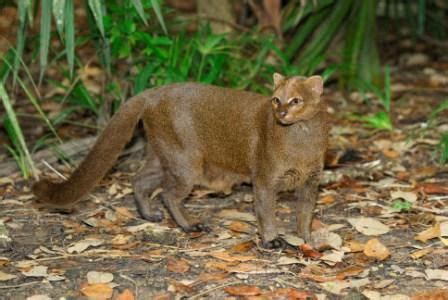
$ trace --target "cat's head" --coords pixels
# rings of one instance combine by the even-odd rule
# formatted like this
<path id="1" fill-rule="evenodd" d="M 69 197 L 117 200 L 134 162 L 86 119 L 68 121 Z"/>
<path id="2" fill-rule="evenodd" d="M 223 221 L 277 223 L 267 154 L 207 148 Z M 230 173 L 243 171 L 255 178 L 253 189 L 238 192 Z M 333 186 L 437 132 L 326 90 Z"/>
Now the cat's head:
<path id="1" fill-rule="evenodd" d="M 297 122 L 311 119 L 320 109 L 320 97 L 323 92 L 323 79 L 319 76 L 304 77 L 296 76 L 288 78 L 275 72 L 273 76 L 274 84 L 274 91 L 271 100 L 274 116 L 279 123 L 283 125 L 290 125 Z"/>

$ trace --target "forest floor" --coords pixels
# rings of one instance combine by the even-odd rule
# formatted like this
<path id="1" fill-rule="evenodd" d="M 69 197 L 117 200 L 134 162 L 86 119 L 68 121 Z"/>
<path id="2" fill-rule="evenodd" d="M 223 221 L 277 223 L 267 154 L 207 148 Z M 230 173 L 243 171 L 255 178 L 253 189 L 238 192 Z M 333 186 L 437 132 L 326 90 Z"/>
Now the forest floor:
<path id="1" fill-rule="evenodd" d="M 78 204 L 71 214 L 61 214 L 37 206 L 26 182 L 17 172 L 0 178 L 0 299 L 55 299 L 61 297 L 76 299 L 85 296 L 101 299 L 172 299 L 184 296 L 191 299 L 241 297 L 257 299 L 314 299 L 427 299 L 448 299 L 448 257 L 448 169 L 438 164 L 437 147 L 441 133 L 448 130 L 446 112 L 439 115 L 436 122 L 429 123 L 428 117 L 437 105 L 448 96 L 448 64 L 425 62 L 425 66 L 415 65 L 393 71 L 392 102 L 393 131 L 380 131 L 366 128 L 348 112 L 357 111 L 362 115 L 382 108 L 374 101 L 364 101 L 360 94 L 343 95 L 330 86 L 325 93 L 325 101 L 329 102 L 332 119 L 330 148 L 313 225 L 313 246 L 307 245 L 295 236 L 294 199 L 285 193 L 278 202 L 277 219 L 282 236 L 292 245 L 283 251 L 270 251 L 260 248 L 253 208 L 253 195 L 250 186 L 240 186 L 231 196 L 206 195 L 206 191 L 195 191 L 185 205 L 190 213 L 210 225 L 212 233 L 188 234 L 181 231 L 167 214 L 162 223 L 148 223 L 139 217 L 134 204 L 130 179 L 141 164 L 143 155 L 141 147 L 120 158 L 120 162 L 87 199 Z M 52 164 L 66 176 L 72 169 L 63 165 Z M 85 156 L 85 151 L 71 157 L 76 161 Z M 49 171 L 45 174 L 56 178 L 54 172 Z"/>

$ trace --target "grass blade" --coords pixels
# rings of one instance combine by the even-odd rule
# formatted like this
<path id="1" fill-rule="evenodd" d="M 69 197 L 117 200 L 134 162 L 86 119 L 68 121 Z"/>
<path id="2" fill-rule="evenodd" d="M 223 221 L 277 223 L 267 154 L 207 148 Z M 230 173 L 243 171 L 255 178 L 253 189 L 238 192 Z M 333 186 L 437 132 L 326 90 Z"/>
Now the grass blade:
<path id="1" fill-rule="evenodd" d="M 144 10 L 141 0 L 132 0 L 132 4 L 133 4 L 136 10 L 143 22 L 147 25 L 147 21 Z"/>
<path id="2" fill-rule="evenodd" d="M 36 176 L 36 170 L 35 166 L 28 149 L 21 129 L 16 116 L 8 95 L 4 87 L 3 83 L 0 83 L 0 97 L 2 100 L 3 105 L 5 109 L 6 114 L 10 122 L 12 127 L 20 149 L 24 154 L 28 167 L 33 175 Z"/>
<path id="3" fill-rule="evenodd" d="M 153 9 L 160 24 L 165 34 L 168 34 L 167 28 L 166 28 L 165 24 L 161 10 L 160 3 L 156 0 L 151 0 L 152 6 Z"/>
<path id="4" fill-rule="evenodd" d="M 53 8 L 52 6 L 53 15 L 55 19 L 56 23 L 56 27 L 60 37 L 62 38 L 64 30 L 64 26 L 65 8 L 66 2 L 73 2 L 70 0 L 69 1 L 63 0 L 53 0 Z"/>
<path id="5" fill-rule="evenodd" d="M 16 54 L 14 62 L 13 75 L 13 86 L 15 86 L 16 81 L 19 68 L 20 68 L 20 63 L 24 48 L 25 42 L 25 37 L 26 31 L 25 31 L 27 23 L 27 12 L 30 2 L 26 0 L 18 0 L 18 9 L 19 23 L 19 27 L 17 31 Z"/>
<path id="6" fill-rule="evenodd" d="M 41 83 L 48 61 L 48 57 L 51 28 L 51 22 L 52 0 L 42 0 L 41 4 L 40 39 L 40 75 L 39 84 Z"/>
<path id="7" fill-rule="evenodd" d="M 64 9 L 64 13 L 65 17 L 64 19 L 65 33 L 65 42 L 67 58 L 69 68 L 70 78 L 74 77 L 73 76 L 74 65 L 75 47 L 75 33 L 74 14 L 73 1 L 66 1 Z"/>
<path id="8" fill-rule="evenodd" d="M 99 30 L 103 38 L 105 38 L 105 32 L 103 20 L 104 15 L 103 12 L 103 5 L 101 0 L 89 0 L 88 3 L 91 11 L 96 23 Z"/>

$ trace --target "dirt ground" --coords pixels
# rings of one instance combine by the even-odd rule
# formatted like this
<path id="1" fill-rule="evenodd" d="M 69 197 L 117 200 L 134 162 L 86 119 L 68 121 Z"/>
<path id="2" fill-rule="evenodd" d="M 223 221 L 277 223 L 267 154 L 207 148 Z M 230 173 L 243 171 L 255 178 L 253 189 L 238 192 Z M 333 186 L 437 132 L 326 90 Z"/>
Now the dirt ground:
<path id="1" fill-rule="evenodd" d="M 436 122 L 428 122 L 428 117 L 437 104 L 448 97 L 448 86 L 439 78 L 448 78 L 448 64 L 435 64 L 401 69 L 399 79 L 393 69 L 393 113 L 394 127 L 393 131 L 380 131 L 364 127 L 349 113 L 360 109 L 371 112 L 381 108 L 376 100 L 364 101 L 359 94 L 342 95 L 330 84 L 324 99 L 330 103 L 332 117 L 331 142 L 318 205 L 315 211 L 313 246 L 305 245 L 295 236 L 294 199 L 285 193 L 278 203 L 277 218 L 282 235 L 292 245 L 283 251 L 270 251 L 260 248 L 253 211 L 253 196 L 250 186 L 240 186 L 231 196 L 206 195 L 206 191 L 196 190 L 186 205 L 190 213 L 210 225 L 212 233 L 187 234 L 178 229 L 166 212 L 163 223 L 147 223 L 138 216 L 133 200 L 130 178 L 141 164 L 142 150 L 136 151 L 121 158 L 115 169 L 88 198 L 77 205 L 72 213 L 53 212 L 37 206 L 26 182 L 17 173 L 0 179 L 0 299 L 7 299 L 79 299 L 84 297 L 123 299 L 217 299 L 245 297 L 255 299 L 407 299 L 448 299 L 448 258 L 448 168 L 438 164 L 437 147 L 441 133 L 448 130 L 447 114 L 439 115 Z M 54 164 L 55 168 L 67 175 L 71 170 L 68 166 Z M 45 168 L 45 173 L 56 178 L 55 173 Z M 80 153 L 72 159 L 79 159 L 86 153 Z M 433 82 L 438 75 L 440 84 Z"/>

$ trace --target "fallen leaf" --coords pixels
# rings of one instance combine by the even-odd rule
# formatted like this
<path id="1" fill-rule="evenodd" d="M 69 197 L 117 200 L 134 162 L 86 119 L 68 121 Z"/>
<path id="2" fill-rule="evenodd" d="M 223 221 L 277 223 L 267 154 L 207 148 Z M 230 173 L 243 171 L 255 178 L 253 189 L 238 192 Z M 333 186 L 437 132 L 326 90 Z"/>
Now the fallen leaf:
<path id="1" fill-rule="evenodd" d="M 81 288 L 81 293 L 86 296 L 93 299 L 108 299 L 112 297 L 113 292 L 113 288 L 107 284 L 101 283 L 97 283 L 99 284 L 86 285 L 82 287 Z"/>
<path id="2" fill-rule="evenodd" d="M 95 284 L 104 283 L 108 283 L 113 281 L 114 277 L 112 273 L 106 272 L 89 271 L 87 274 L 87 280 L 90 285 Z"/>
<path id="3" fill-rule="evenodd" d="M 360 267 L 356 266 L 350 266 L 340 271 L 336 274 L 336 278 L 339 280 L 344 280 L 345 278 L 358 275 L 364 271 L 364 269 Z"/>
<path id="4" fill-rule="evenodd" d="M 68 253 L 80 253 L 84 251 L 88 248 L 91 247 L 95 247 L 103 244 L 104 242 L 103 240 L 94 238 L 88 238 L 83 240 L 82 240 L 75 243 L 68 247 L 67 250 Z"/>
<path id="5" fill-rule="evenodd" d="M 300 259 L 293 257 L 283 256 L 279 258 L 277 262 L 277 265 L 283 265 L 300 264 L 305 264 L 307 263 L 303 260 L 300 260 Z"/>
<path id="6" fill-rule="evenodd" d="M 335 202 L 335 198 L 334 195 L 330 194 L 328 194 L 324 196 L 320 198 L 319 197 L 318 203 L 320 204 L 327 205 L 331 204 Z"/>
<path id="7" fill-rule="evenodd" d="M 261 294 L 261 290 L 260 288 L 256 286 L 244 285 L 239 285 L 235 286 L 229 286 L 224 288 L 225 291 L 229 294 L 233 296 L 256 296 Z"/>
<path id="8" fill-rule="evenodd" d="M 418 184 L 417 188 L 426 194 L 448 194 L 448 187 L 445 185 L 441 185 L 434 183 L 420 183 L 422 184 Z"/>
<path id="9" fill-rule="evenodd" d="M 366 256 L 375 258 L 379 260 L 385 260 L 390 254 L 389 250 L 377 239 L 372 239 L 367 242 L 365 246 L 364 253 Z"/>
<path id="10" fill-rule="evenodd" d="M 346 246 L 350 249 L 350 252 L 363 252 L 365 247 L 365 244 L 352 240 L 354 241 L 351 241 L 347 242 Z"/>
<path id="11" fill-rule="evenodd" d="M 370 236 L 371 235 L 381 235 L 389 232 L 390 228 L 377 220 L 372 218 L 364 217 L 360 217 L 358 218 L 348 218 L 348 222 L 358 231 L 366 235 Z"/>
<path id="12" fill-rule="evenodd" d="M 330 265 L 333 265 L 339 262 L 342 262 L 345 253 L 342 251 L 334 250 L 330 250 L 332 251 L 328 251 L 322 255 L 321 260 L 327 262 L 325 263 L 330 263 Z"/>
<path id="13" fill-rule="evenodd" d="M 34 266 L 31 270 L 24 272 L 22 272 L 22 274 L 28 277 L 47 277 L 48 275 L 47 271 L 49 267 L 45 266 L 37 265 L 39 266 Z"/>
<path id="14" fill-rule="evenodd" d="M 304 240 L 296 235 L 289 234 L 285 234 L 282 236 L 285 241 L 289 244 L 296 247 L 301 245 L 305 243 Z"/>
<path id="15" fill-rule="evenodd" d="M 300 244 L 300 248 L 303 253 L 304 257 L 308 257 L 316 259 L 320 258 L 322 255 L 321 253 L 313 249 L 310 245 L 306 244 L 302 244 L 301 246 Z"/>
<path id="16" fill-rule="evenodd" d="M 448 281 L 448 270 L 436 269 L 426 269 L 425 272 L 426 275 L 429 280 L 443 280 Z"/>
<path id="17" fill-rule="evenodd" d="M 431 290 L 419 292 L 413 295 L 412 296 L 411 300 L 444 300 L 448 299 L 448 289 L 433 289 L 435 290 Z"/>
<path id="18" fill-rule="evenodd" d="M 27 297 L 26 300 L 51 300 L 51 299 L 48 295 L 38 294 L 40 295 L 35 295 Z"/>
<path id="19" fill-rule="evenodd" d="M 6 281 L 11 280 L 17 278 L 17 276 L 12 274 L 5 273 L 1 271 L 0 272 L 0 281 Z"/>
<path id="20" fill-rule="evenodd" d="M 247 223 L 239 221 L 232 221 L 227 227 L 231 230 L 235 232 L 242 233 L 251 233 L 253 230 L 253 228 Z"/>
<path id="21" fill-rule="evenodd" d="M 347 288 L 353 288 L 357 289 L 370 283 L 370 280 L 367 278 L 363 278 L 365 279 L 351 280 L 339 281 L 325 282 L 320 284 L 323 289 L 331 293 L 338 295 L 342 295 L 342 291 Z"/>
<path id="22" fill-rule="evenodd" d="M 223 209 L 225 210 L 221 210 L 218 214 L 219 217 L 227 219 L 244 221 L 247 222 L 255 222 L 256 220 L 255 216 L 253 214 L 241 212 L 235 209 Z"/>
<path id="23" fill-rule="evenodd" d="M 179 273 L 183 273 L 187 272 L 190 268 L 190 264 L 185 260 L 183 259 L 179 259 L 169 258 L 167 262 L 167 268 L 170 272 Z"/>
<path id="24" fill-rule="evenodd" d="M 418 259 L 434 251 L 434 248 L 430 247 L 415 251 L 410 254 L 411 258 L 416 259 Z"/>
<path id="25" fill-rule="evenodd" d="M 234 252 L 238 252 L 242 253 L 247 252 L 257 245 L 252 241 L 246 241 L 235 245 L 230 248 L 230 250 Z"/>
<path id="26" fill-rule="evenodd" d="M 391 196 L 392 200 L 397 199 L 402 199 L 407 201 L 411 203 L 415 203 L 418 197 L 416 192 L 408 192 L 399 190 L 397 191 L 393 191 L 391 192 Z"/>
<path id="27" fill-rule="evenodd" d="M 238 261 L 245 262 L 251 260 L 256 259 L 256 257 L 252 255 L 248 255 L 244 256 L 242 255 L 232 254 L 227 251 L 216 251 L 210 253 L 211 256 L 225 261 L 231 262 Z"/>
<path id="28" fill-rule="evenodd" d="M 125 245 L 130 243 L 133 239 L 134 238 L 133 235 L 130 235 L 118 234 L 111 240 L 111 244 L 114 245 Z"/>
<path id="29" fill-rule="evenodd" d="M 319 299 L 311 292 L 307 291 L 302 291 L 292 288 L 280 288 L 273 291 L 271 291 L 261 294 L 264 300 L 266 296 L 269 299 L 283 299 L 288 300 L 286 299 L 297 300 L 315 300 Z"/>
<path id="30" fill-rule="evenodd" d="M 135 297 L 132 291 L 128 289 L 126 289 L 116 297 L 115 300 L 134 300 L 135 298 Z"/>
<path id="31" fill-rule="evenodd" d="M 435 225 L 419 233 L 415 238 L 417 240 L 423 242 L 425 242 L 431 239 L 438 237 L 440 237 L 441 233 L 440 228 L 440 224 L 435 224 Z"/>
<path id="32" fill-rule="evenodd" d="M 329 249 L 340 249 L 340 248 L 342 244 L 342 240 L 340 236 L 336 233 L 328 231 L 328 229 L 324 228 L 318 230 L 313 232 L 311 238 L 311 245 L 313 245 L 313 247 L 319 251 L 323 251 Z"/>
<path id="33" fill-rule="evenodd" d="M 125 219 L 131 219 L 135 218 L 134 214 L 126 207 L 116 207 L 115 210 L 118 215 Z"/>

